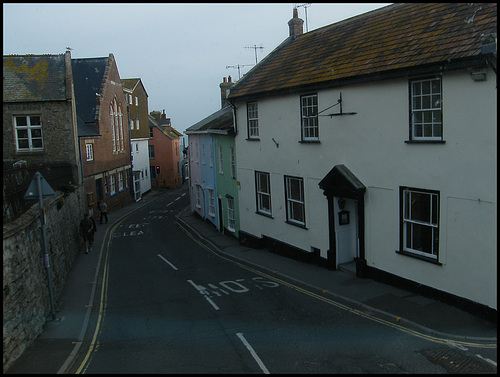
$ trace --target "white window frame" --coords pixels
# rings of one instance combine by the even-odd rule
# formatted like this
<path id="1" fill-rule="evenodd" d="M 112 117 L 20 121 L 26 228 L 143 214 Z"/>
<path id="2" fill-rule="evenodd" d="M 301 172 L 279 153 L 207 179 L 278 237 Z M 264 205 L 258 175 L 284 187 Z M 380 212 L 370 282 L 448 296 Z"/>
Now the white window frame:
<path id="1" fill-rule="evenodd" d="M 130 125 L 130 129 L 133 130 L 134 128 L 134 121 L 133 120 L 129 120 Z"/>
<path id="2" fill-rule="evenodd" d="M 110 174 L 109 179 L 110 177 L 110 195 L 112 195 L 116 194 L 116 187 L 115 180 L 115 176 L 114 174 Z"/>
<path id="3" fill-rule="evenodd" d="M 218 156 L 219 164 L 219 174 L 223 175 L 223 153 L 222 146 L 219 146 Z"/>
<path id="4" fill-rule="evenodd" d="M 410 81 L 410 98 L 411 140 L 436 141 L 443 141 L 442 102 L 442 81 L 441 77 L 428 78 Z"/>
<path id="5" fill-rule="evenodd" d="M 22 151 L 27 151 L 31 152 L 38 151 L 43 151 L 44 149 L 42 126 L 42 119 L 40 114 L 30 114 L 28 115 L 14 115 L 15 138 L 16 140 L 16 150 L 21 152 Z M 26 125 L 19 125 L 17 120 L 24 117 Z M 20 141 L 28 142 L 28 147 L 20 147 Z M 35 141 L 41 142 L 41 147 L 34 147 Z M 39 118 L 39 124 L 33 124 L 35 118 Z M 26 133 L 25 137 L 20 137 L 19 133 Z M 33 134 L 37 134 L 39 131 L 39 136 Z"/>
<path id="6" fill-rule="evenodd" d="M 231 174 L 231 178 L 235 178 L 235 157 L 234 148 L 232 147 L 230 147 L 230 158 Z"/>
<path id="7" fill-rule="evenodd" d="M 234 199 L 232 198 L 227 198 L 227 206 L 228 226 L 228 230 L 235 232 L 235 218 Z"/>
<path id="8" fill-rule="evenodd" d="M 139 105 L 138 101 L 138 97 L 136 95 L 135 98 L 135 105 L 138 106 Z"/>
<path id="9" fill-rule="evenodd" d="M 114 116 L 114 112 L 113 105 L 111 102 L 110 107 L 110 123 L 112 132 L 113 148 L 113 152 L 116 152 L 116 138 L 115 133 Z"/>
<path id="10" fill-rule="evenodd" d="M 303 178 L 289 176 L 285 176 L 285 192 L 286 210 L 287 222 L 296 225 L 305 226 L 305 203 L 304 186 L 304 182 Z M 299 191 L 297 192 L 293 192 L 292 188 L 296 185 L 298 183 Z"/>
<path id="11" fill-rule="evenodd" d="M 201 187 L 198 185 L 196 185 L 196 202 L 195 204 L 197 208 L 201 208 Z"/>
<path id="12" fill-rule="evenodd" d="M 136 119 L 136 129 L 139 130 L 140 128 L 140 123 L 139 119 Z"/>
<path id="13" fill-rule="evenodd" d="M 210 155 L 209 159 L 210 167 L 213 167 L 213 146 L 214 145 L 210 144 Z"/>
<path id="14" fill-rule="evenodd" d="M 255 171 L 256 193 L 257 213 L 269 216 L 272 216 L 272 209 L 271 190 L 270 173 Z M 267 201 L 269 204 L 269 209 L 264 205 Z"/>
<path id="15" fill-rule="evenodd" d="M 250 139 L 259 139 L 259 133 L 258 110 L 258 104 L 257 100 L 252 102 L 248 102 L 247 105 L 247 116 L 248 138 Z"/>
<path id="16" fill-rule="evenodd" d="M 94 159 L 93 147 L 93 143 L 86 143 L 86 161 L 93 161 Z"/>
<path id="17" fill-rule="evenodd" d="M 309 95 L 305 95 L 300 97 L 301 112 L 301 133 L 302 141 L 319 141 L 319 129 L 318 106 L 318 94 L 311 94 Z"/>
<path id="18" fill-rule="evenodd" d="M 124 189 L 123 182 L 123 172 L 121 171 L 119 172 L 118 173 L 118 185 L 119 191 L 122 191 Z"/>
<path id="19" fill-rule="evenodd" d="M 401 190 L 401 203 L 402 207 L 401 234 L 402 238 L 401 243 L 401 251 L 407 253 L 431 259 L 437 261 L 439 254 L 439 217 L 440 195 L 438 191 L 434 191 L 403 187 Z M 430 243 L 430 248 L 424 249 L 423 243 Z M 418 238 L 414 234 L 422 235 L 422 238 Z M 430 233 L 426 235 L 423 233 Z"/>
<path id="20" fill-rule="evenodd" d="M 215 215 L 215 191 L 212 189 L 207 189 L 208 203 L 208 212 L 209 216 L 214 217 Z"/>

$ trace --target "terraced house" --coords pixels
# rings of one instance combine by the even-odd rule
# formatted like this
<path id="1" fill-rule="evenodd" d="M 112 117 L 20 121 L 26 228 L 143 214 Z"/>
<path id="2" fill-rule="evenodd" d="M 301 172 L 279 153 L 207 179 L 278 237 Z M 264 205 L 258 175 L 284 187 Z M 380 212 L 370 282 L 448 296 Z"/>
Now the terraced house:
<path id="1" fill-rule="evenodd" d="M 471 305 L 497 310 L 497 151 L 496 4 L 443 3 L 391 5 L 306 33 L 295 9 L 289 24 L 289 37 L 232 87 L 229 99 L 235 108 L 238 132 L 235 138 L 239 189 L 240 239 L 263 243 L 286 255 L 312 260 L 334 269 L 345 264 L 354 264 L 358 275 L 389 279 Z"/>

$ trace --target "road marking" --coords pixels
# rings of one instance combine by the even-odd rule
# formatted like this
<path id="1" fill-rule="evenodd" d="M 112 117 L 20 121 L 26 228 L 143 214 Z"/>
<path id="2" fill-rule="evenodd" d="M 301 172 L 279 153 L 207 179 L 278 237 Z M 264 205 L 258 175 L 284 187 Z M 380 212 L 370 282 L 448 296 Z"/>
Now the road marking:
<path id="1" fill-rule="evenodd" d="M 166 207 L 170 206 L 170 205 L 174 203 L 172 202 L 171 202 L 167 204 Z"/>
<path id="2" fill-rule="evenodd" d="M 187 280 L 189 283 L 193 285 L 193 287 L 199 291 L 205 298 L 215 309 L 215 310 L 219 310 L 219 308 L 206 294 L 203 289 L 199 288 L 198 285 L 191 280 Z"/>
<path id="3" fill-rule="evenodd" d="M 180 199 L 181 199 L 181 197 L 177 197 L 174 201 L 176 201 Z"/>
<path id="4" fill-rule="evenodd" d="M 493 365 L 493 366 L 497 367 L 497 363 L 494 361 L 488 358 L 485 358 L 480 355 L 481 354 L 476 354 L 476 356 L 485 361 Z"/>
<path id="5" fill-rule="evenodd" d="M 158 258 L 159 257 L 168 264 L 175 270 L 177 271 L 178 270 L 172 263 L 165 259 L 162 255 L 158 254 Z"/>
<path id="6" fill-rule="evenodd" d="M 270 374 L 270 373 L 262 361 L 251 346 L 244 337 L 242 333 L 238 333 L 235 335 L 237 335 L 246 347 L 250 352 L 253 357 L 258 364 L 261 369 L 264 373 L 265 374 Z"/>
<path id="7" fill-rule="evenodd" d="M 203 248 L 209 251 L 215 255 L 234 264 L 239 266 L 244 269 L 255 273 L 279 284 L 283 285 L 321 301 L 359 316 L 384 325 L 414 336 L 423 339 L 436 343 L 449 345 L 450 340 L 442 337 L 438 337 L 430 335 L 408 328 L 396 323 L 382 319 L 357 309 L 352 308 L 335 300 L 324 297 L 297 286 L 253 268 L 249 267 L 230 258 L 224 256 L 213 250 L 208 246 L 202 243 L 182 224 L 178 223 L 178 225 L 189 237 Z M 497 349 L 496 341 L 488 340 L 484 342 L 474 342 L 453 340 L 454 345 L 460 345 L 466 347 L 470 347 L 488 349 Z"/>

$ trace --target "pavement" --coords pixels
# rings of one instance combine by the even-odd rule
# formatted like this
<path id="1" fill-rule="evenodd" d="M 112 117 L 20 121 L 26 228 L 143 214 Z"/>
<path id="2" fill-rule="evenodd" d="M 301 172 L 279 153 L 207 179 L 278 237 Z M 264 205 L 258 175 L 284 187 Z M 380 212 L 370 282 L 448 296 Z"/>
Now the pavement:
<path id="1" fill-rule="evenodd" d="M 397 327 L 419 336 L 439 339 L 458 344 L 480 344 L 496 349 L 497 339 L 497 328 L 496 324 L 445 303 L 367 278 L 359 278 L 350 266 L 333 271 L 323 267 L 299 261 L 275 254 L 265 249 L 254 249 L 240 244 L 238 240 L 217 231 L 215 227 L 191 212 L 189 205 L 177 215 L 177 224 L 219 255 L 278 279 L 288 285 L 311 292 L 331 303 L 350 312 L 392 327 Z M 80 253 L 76 256 L 62 292 L 56 304 L 56 321 L 48 320 L 43 332 L 5 373 L 17 374 L 46 373 L 65 373 L 71 368 L 88 328 L 99 278 L 105 241 L 113 225 L 139 208 L 160 198 L 167 190 L 154 188 L 138 202 L 108 214 L 109 223 L 100 225 L 98 221 L 93 250 L 90 254 Z"/>

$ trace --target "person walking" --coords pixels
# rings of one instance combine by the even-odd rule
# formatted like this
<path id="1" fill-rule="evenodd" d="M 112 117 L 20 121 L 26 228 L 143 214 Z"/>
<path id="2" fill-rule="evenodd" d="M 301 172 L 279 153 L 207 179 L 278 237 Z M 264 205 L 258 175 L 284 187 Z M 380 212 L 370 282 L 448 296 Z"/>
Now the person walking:
<path id="1" fill-rule="evenodd" d="M 100 224 L 104 223 L 103 222 L 103 216 L 105 219 L 106 225 L 108 222 L 107 209 L 107 205 L 103 200 L 99 200 L 98 203 L 98 208 L 100 212 Z"/>
<path id="2" fill-rule="evenodd" d="M 94 240 L 94 234 L 96 231 L 96 225 L 94 220 L 90 217 L 88 213 L 84 213 L 84 219 L 81 220 L 80 225 L 80 233 L 85 241 L 86 247 L 85 253 L 87 254 L 92 251 L 92 247 Z"/>

